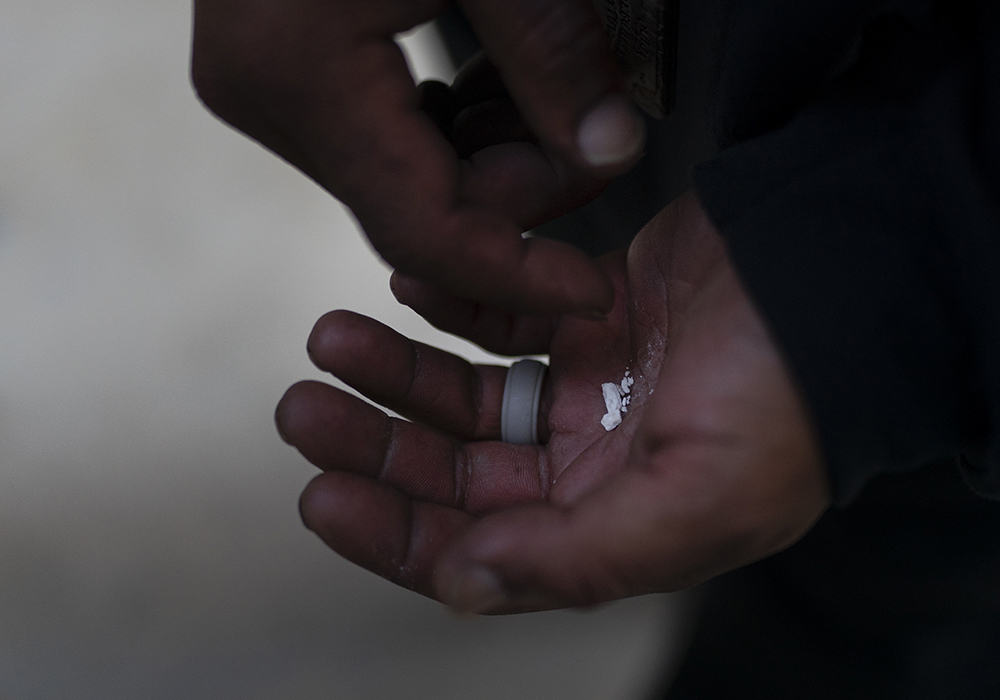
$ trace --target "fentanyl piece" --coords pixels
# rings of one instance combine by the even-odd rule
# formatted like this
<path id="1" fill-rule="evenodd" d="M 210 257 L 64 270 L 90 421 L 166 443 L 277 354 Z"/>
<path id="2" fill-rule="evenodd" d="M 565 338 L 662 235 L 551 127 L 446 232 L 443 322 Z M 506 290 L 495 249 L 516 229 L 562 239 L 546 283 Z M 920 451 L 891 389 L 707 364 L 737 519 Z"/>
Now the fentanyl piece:
<path id="1" fill-rule="evenodd" d="M 622 421 L 622 414 L 627 412 L 631 399 L 630 390 L 635 381 L 627 369 L 624 376 L 620 383 L 603 383 L 601 387 L 606 407 L 607 413 L 602 417 L 601 422 L 606 431 L 610 431 L 617 427 Z"/>
<path id="2" fill-rule="evenodd" d="M 622 409 L 621 395 L 619 392 L 620 387 L 613 383 L 605 383 L 601 386 L 606 406 L 607 412 L 602 418 L 601 423 L 606 431 L 611 431 L 622 422 L 622 417 L 621 413 Z"/>

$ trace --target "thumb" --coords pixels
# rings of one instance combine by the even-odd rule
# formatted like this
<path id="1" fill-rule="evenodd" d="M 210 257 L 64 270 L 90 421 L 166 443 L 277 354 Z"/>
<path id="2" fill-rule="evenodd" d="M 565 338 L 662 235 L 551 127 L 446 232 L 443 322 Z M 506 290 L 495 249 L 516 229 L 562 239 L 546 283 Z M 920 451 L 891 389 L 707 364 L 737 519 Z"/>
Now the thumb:
<path id="1" fill-rule="evenodd" d="M 642 473 L 630 472 L 572 507 L 533 505 L 498 513 L 482 519 L 442 555 L 435 572 L 436 594 L 443 602 L 463 613 L 505 613 L 592 605 L 631 596 L 683 588 L 702 580 L 705 568 L 704 557 L 691 546 L 692 537 L 703 540 L 707 533 L 692 533 L 691 519 L 665 509 L 662 484 Z"/>
<path id="2" fill-rule="evenodd" d="M 544 144 L 569 162 L 608 177 L 623 172 L 641 156 L 645 143 L 645 125 L 624 92 L 624 82 L 612 55 L 609 37 L 589 0 L 463 0 L 460 4 L 528 124 Z"/>
<path id="3" fill-rule="evenodd" d="M 646 465 L 629 468 L 573 505 L 538 504 L 500 512 L 483 518 L 442 554 L 435 571 L 435 588 L 438 598 L 462 613 L 505 613 L 592 605 L 625 597 L 686 588 L 784 549 L 804 535 L 826 507 L 825 472 L 817 465 L 794 462 L 769 469 L 771 459 L 748 470 L 738 467 L 739 459 L 720 459 L 720 445 L 694 444 L 670 448 Z"/>

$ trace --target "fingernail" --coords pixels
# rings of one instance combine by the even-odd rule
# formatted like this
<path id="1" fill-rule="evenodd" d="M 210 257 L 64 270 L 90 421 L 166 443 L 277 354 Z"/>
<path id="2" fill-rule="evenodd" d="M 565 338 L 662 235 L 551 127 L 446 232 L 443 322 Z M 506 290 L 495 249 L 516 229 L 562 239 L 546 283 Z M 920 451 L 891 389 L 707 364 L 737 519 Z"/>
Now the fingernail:
<path id="1" fill-rule="evenodd" d="M 582 120 L 578 132 L 578 143 L 582 156 L 591 166 L 606 166 L 624 163 L 638 155 L 644 149 L 646 134 L 645 124 L 624 96 L 613 96 L 606 99 L 596 107 Z"/>
<path id="2" fill-rule="evenodd" d="M 444 602 L 460 614 L 482 614 L 496 609 L 506 602 L 507 598 L 500 580 L 495 574 L 482 567 L 475 567 L 459 573 L 453 581 L 447 597 Z"/>

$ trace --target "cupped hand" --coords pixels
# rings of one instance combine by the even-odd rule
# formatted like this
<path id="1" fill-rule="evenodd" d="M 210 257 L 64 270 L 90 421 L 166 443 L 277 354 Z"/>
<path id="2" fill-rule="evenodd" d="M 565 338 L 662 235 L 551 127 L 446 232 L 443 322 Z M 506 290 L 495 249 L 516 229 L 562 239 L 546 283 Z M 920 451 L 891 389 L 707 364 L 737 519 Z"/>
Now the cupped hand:
<path id="1" fill-rule="evenodd" d="M 291 388 L 278 406 L 277 421 L 282 436 L 325 472 L 308 486 L 300 502 L 304 522 L 338 553 L 384 577 L 465 611 L 490 613 L 586 605 L 637 594 L 680 589 L 774 553 L 801 538 L 830 503 L 828 484 L 809 417 L 778 352 L 730 264 L 723 243 L 693 196 L 685 196 L 667 208 L 642 231 L 629 250 L 601 260 L 617 289 L 615 308 L 604 321 L 566 317 L 520 317 L 445 295 L 422 283 L 397 277 L 396 295 L 437 325 L 500 353 L 550 355 L 540 420 L 544 446 L 515 446 L 498 442 L 505 367 L 472 365 L 457 357 L 407 339 L 375 321 L 349 312 L 332 312 L 319 321 L 309 340 L 312 360 L 375 401 L 410 419 L 391 418 L 365 401 L 322 383 L 304 382 Z M 608 432 L 603 426 L 602 382 L 620 382 L 627 370 L 634 381 L 622 424 Z"/>
<path id="2" fill-rule="evenodd" d="M 448 2 L 431 0 L 196 0 L 192 76 L 201 99 L 220 117 L 291 162 L 350 207 L 376 249 L 391 266 L 416 278 L 430 279 L 461 296 L 517 309 L 545 312 L 603 312 L 613 303 L 610 283 L 594 263 L 572 247 L 549 240 L 523 240 L 520 233 L 552 215 L 542 203 L 565 201 L 572 207 L 600 191 L 603 182 L 629 168 L 643 151 L 643 124 L 629 104 L 600 21 L 588 0 L 467 0 L 460 2 L 497 70 L 498 77 L 535 141 L 493 146 L 463 161 L 423 106 L 425 95 L 414 84 L 394 36 L 442 13 Z"/>

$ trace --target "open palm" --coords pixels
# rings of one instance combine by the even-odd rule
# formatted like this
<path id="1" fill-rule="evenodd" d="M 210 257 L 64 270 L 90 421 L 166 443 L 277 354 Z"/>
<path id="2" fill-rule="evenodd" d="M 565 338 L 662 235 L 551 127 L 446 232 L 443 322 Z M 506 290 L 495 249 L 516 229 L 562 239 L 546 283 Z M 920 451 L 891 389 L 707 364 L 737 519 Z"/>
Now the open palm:
<path id="1" fill-rule="evenodd" d="M 777 551 L 801 537 L 829 504 L 828 485 L 806 411 L 773 344 L 728 261 L 724 245 L 693 196 L 688 195 L 668 207 L 642 231 L 629 250 L 601 260 L 616 286 L 616 304 L 608 318 L 518 317 L 440 294 L 422 283 L 398 277 L 393 285 L 398 297 L 436 325 L 505 355 L 548 354 L 550 362 L 539 419 L 543 446 L 515 446 L 498 442 L 505 367 L 471 365 L 460 358 L 409 340 L 373 320 L 347 312 L 328 313 L 316 326 L 308 344 L 313 361 L 372 399 L 411 420 L 394 419 L 356 397 L 315 381 L 292 386 L 277 408 L 277 422 L 283 437 L 323 470 L 302 496 L 304 522 L 338 553 L 388 579 L 470 612 L 500 612 L 590 604 L 631 595 L 682 588 Z M 621 381 L 626 371 L 635 379 L 622 425 L 608 432 L 599 421 L 606 411 L 600 384 Z"/>

